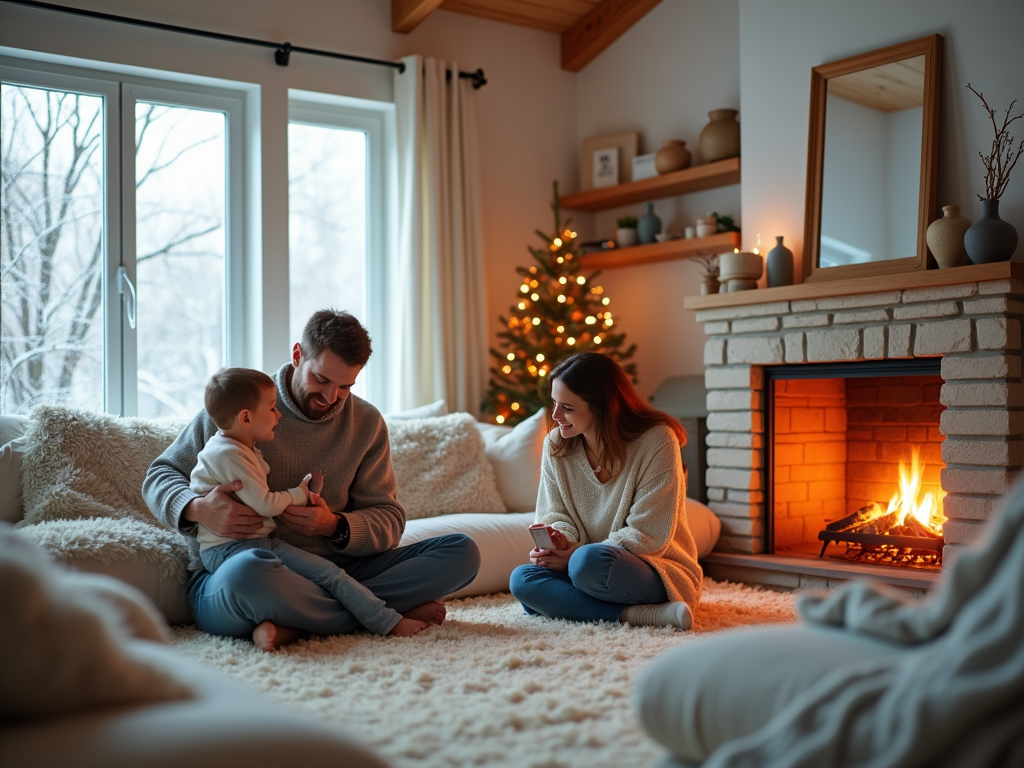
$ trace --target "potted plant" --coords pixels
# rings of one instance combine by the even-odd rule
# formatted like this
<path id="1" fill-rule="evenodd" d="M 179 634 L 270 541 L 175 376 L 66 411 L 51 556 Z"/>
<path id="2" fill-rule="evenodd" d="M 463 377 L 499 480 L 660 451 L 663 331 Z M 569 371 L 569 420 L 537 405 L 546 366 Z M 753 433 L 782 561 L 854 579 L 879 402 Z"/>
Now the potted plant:
<path id="1" fill-rule="evenodd" d="M 990 119 L 994 133 L 994 138 L 988 156 L 979 151 L 985 170 L 985 196 L 977 195 L 982 204 L 982 217 L 964 233 L 964 245 L 972 261 L 977 264 L 1007 261 L 1013 256 L 1018 240 L 1018 234 L 1013 226 L 999 217 L 999 200 L 1005 190 L 1009 180 L 1009 174 L 1024 150 L 1024 140 L 1015 146 L 1014 137 L 1008 133 L 1009 124 L 1024 116 L 1024 112 L 1011 117 L 1011 112 L 1017 100 L 1012 101 L 1005 113 L 1002 126 L 998 125 L 995 119 L 995 110 L 989 107 L 982 93 L 976 91 L 968 82 L 967 87 L 978 96 Z"/>
<path id="2" fill-rule="evenodd" d="M 638 221 L 636 217 L 632 216 L 625 216 L 617 219 L 617 228 L 616 239 L 618 246 L 623 248 L 637 245 L 638 241 L 637 225 Z"/>
<path id="3" fill-rule="evenodd" d="M 719 275 L 719 254 L 704 250 L 698 250 L 692 260 L 700 266 L 702 275 L 701 295 L 706 295 L 719 293 L 720 288 Z"/>

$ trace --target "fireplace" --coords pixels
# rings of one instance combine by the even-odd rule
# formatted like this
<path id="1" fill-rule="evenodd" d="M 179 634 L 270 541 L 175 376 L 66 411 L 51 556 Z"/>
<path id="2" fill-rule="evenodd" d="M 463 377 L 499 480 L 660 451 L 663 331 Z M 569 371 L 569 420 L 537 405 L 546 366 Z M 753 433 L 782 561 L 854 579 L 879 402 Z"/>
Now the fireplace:
<path id="1" fill-rule="evenodd" d="M 926 467 L 924 484 L 942 495 L 942 564 L 947 565 L 977 538 L 1024 463 L 1024 385 L 1022 381 L 1021 328 L 1024 317 L 1024 264 L 1006 263 L 888 275 L 875 279 L 851 279 L 687 298 L 683 306 L 694 310 L 708 337 L 704 357 L 707 394 L 707 499 L 722 523 L 722 535 L 705 568 L 712 577 L 756 581 L 745 576 L 749 568 L 784 570 L 778 563 L 798 560 L 793 578 L 757 582 L 786 587 L 826 585 L 840 565 L 860 571 L 909 574 L 893 578 L 934 580 L 938 575 L 869 564 L 843 565 L 828 554 L 846 547 L 846 542 L 831 542 L 820 559 L 822 529 L 872 501 L 886 507 L 892 490 L 872 486 L 873 476 L 899 464 L 899 451 L 918 443 Z M 779 391 L 792 398 L 810 381 L 831 381 L 825 394 L 803 393 L 808 397 L 834 397 L 832 420 L 845 410 L 845 450 L 828 439 L 827 426 L 842 431 L 842 423 L 828 422 L 813 457 L 822 463 L 818 478 L 806 480 L 827 494 L 819 498 L 785 498 L 793 491 L 793 469 L 775 455 L 795 450 L 773 436 L 771 399 Z M 919 423 L 868 424 L 861 417 L 899 406 L 923 416 Z M 859 404 L 860 399 L 881 391 L 889 378 L 889 395 L 915 398 L 916 405 Z M 821 375 L 819 365 L 850 366 L 855 372 Z M 789 488 L 777 476 L 786 465 L 790 468 Z M 918 393 L 910 396 L 911 381 L 919 384 Z M 821 577 L 824 562 L 835 564 Z M 799 559 L 789 555 L 802 547 Z M 874 439 L 865 439 L 870 425 Z"/>
<path id="2" fill-rule="evenodd" d="M 766 552 L 833 558 L 865 563 L 932 569 L 940 567 L 942 546 L 942 444 L 940 395 L 942 383 L 939 359 L 924 359 L 764 367 L 765 394 Z"/>

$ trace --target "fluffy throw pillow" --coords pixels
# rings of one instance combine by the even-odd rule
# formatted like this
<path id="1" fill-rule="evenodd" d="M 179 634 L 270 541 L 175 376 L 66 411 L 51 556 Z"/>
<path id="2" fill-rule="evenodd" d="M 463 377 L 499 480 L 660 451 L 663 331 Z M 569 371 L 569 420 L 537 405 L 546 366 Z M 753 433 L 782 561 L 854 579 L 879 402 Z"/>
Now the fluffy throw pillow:
<path id="1" fill-rule="evenodd" d="M 443 398 L 431 403 L 403 411 L 386 414 L 382 417 L 388 422 L 395 420 L 404 420 L 419 419 L 443 416 L 448 414 L 448 410 L 446 402 Z"/>
<path id="2" fill-rule="evenodd" d="M 484 440 L 486 454 L 494 467 L 498 489 L 509 512 L 535 511 L 544 441 L 547 434 L 546 412 L 542 409 L 513 428 L 487 424 L 477 424 Z"/>
<path id="3" fill-rule="evenodd" d="M 23 482 L 26 525 L 50 520 L 95 517 L 132 518 L 151 525 L 157 525 L 142 497 L 141 488 L 149 464 L 177 437 L 185 422 L 163 422 L 119 417 L 59 407 L 44 406 L 35 410 L 25 434 L 27 446 L 23 461 Z"/>
<path id="4" fill-rule="evenodd" d="M 470 414 L 457 413 L 441 417 L 392 421 L 388 422 L 392 462 L 395 470 L 399 498 L 405 509 L 408 520 L 454 513 L 477 512 L 507 512 L 496 486 L 494 470 L 485 453 L 484 444 L 475 420 Z"/>
<path id="5" fill-rule="evenodd" d="M 99 706 L 191 697 L 191 690 L 146 660 L 146 654 L 129 641 L 132 637 L 162 642 L 168 630 L 154 609 L 138 592 L 109 578 L 66 572 L 50 563 L 45 554 L 5 524 L 0 524 L 0 614 L 4 617 L 0 633 L 0 718 L 56 715 Z"/>

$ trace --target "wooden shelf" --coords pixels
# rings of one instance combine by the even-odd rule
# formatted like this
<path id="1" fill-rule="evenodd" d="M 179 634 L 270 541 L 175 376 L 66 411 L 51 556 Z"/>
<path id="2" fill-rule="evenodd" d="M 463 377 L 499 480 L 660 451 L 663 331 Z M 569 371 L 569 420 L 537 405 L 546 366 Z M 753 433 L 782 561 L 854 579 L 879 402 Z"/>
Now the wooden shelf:
<path id="1" fill-rule="evenodd" d="M 963 266 L 944 269 L 908 271 L 903 273 L 865 278 L 849 278 L 830 281 L 826 280 L 781 287 L 751 290 L 729 293 L 684 297 L 684 309 L 697 310 L 779 302 L 825 298 L 959 284 L 995 280 L 1024 279 L 1024 264 L 1017 262 L 1000 262 L 988 264 Z"/>
<path id="2" fill-rule="evenodd" d="M 740 158 L 736 157 L 616 186 L 590 190 L 561 196 L 559 200 L 561 208 L 585 211 L 598 211 L 651 200 L 685 194 L 740 183 Z"/>
<path id="3" fill-rule="evenodd" d="M 700 253 L 720 253 L 732 251 L 740 246 L 740 232 L 725 232 L 702 238 L 680 239 L 664 242 L 586 254 L 582 258 L 587 269 L 606 269 L 641 265 L 696 256 Z"/>

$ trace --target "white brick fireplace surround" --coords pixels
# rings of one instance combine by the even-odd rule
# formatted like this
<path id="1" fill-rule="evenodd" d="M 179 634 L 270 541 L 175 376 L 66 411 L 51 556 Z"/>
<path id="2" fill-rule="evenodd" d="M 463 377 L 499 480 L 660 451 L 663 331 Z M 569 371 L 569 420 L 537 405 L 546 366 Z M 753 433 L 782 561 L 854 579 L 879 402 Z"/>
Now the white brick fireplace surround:
<path id="1" fill-rule="evenodd" d="M 975 538 L 1024 463 L 1024 390 L 1022 386 L 1021 323 L 1024 316 L 1024 264 L 1005 263 L 826 282 L 687 298 L 684 307 L 695 310 L 709 337 L 705 349 L 707 400 L 707 483 L 709 505 L 722 519 L 722 536 L 711 561 L 719 564 L 720 576 L 735 577 L 736 557 L 717 557 L 717 553 L 736 553 L 765 564 L 766 492 L 764 366 L 941 357 L 941 421 L 943 470 L 945 562 Z M 811 569 L 803 579 L 793 575 L 777 583 L 789 587 L 830 582 L 830 575 Z"/>

